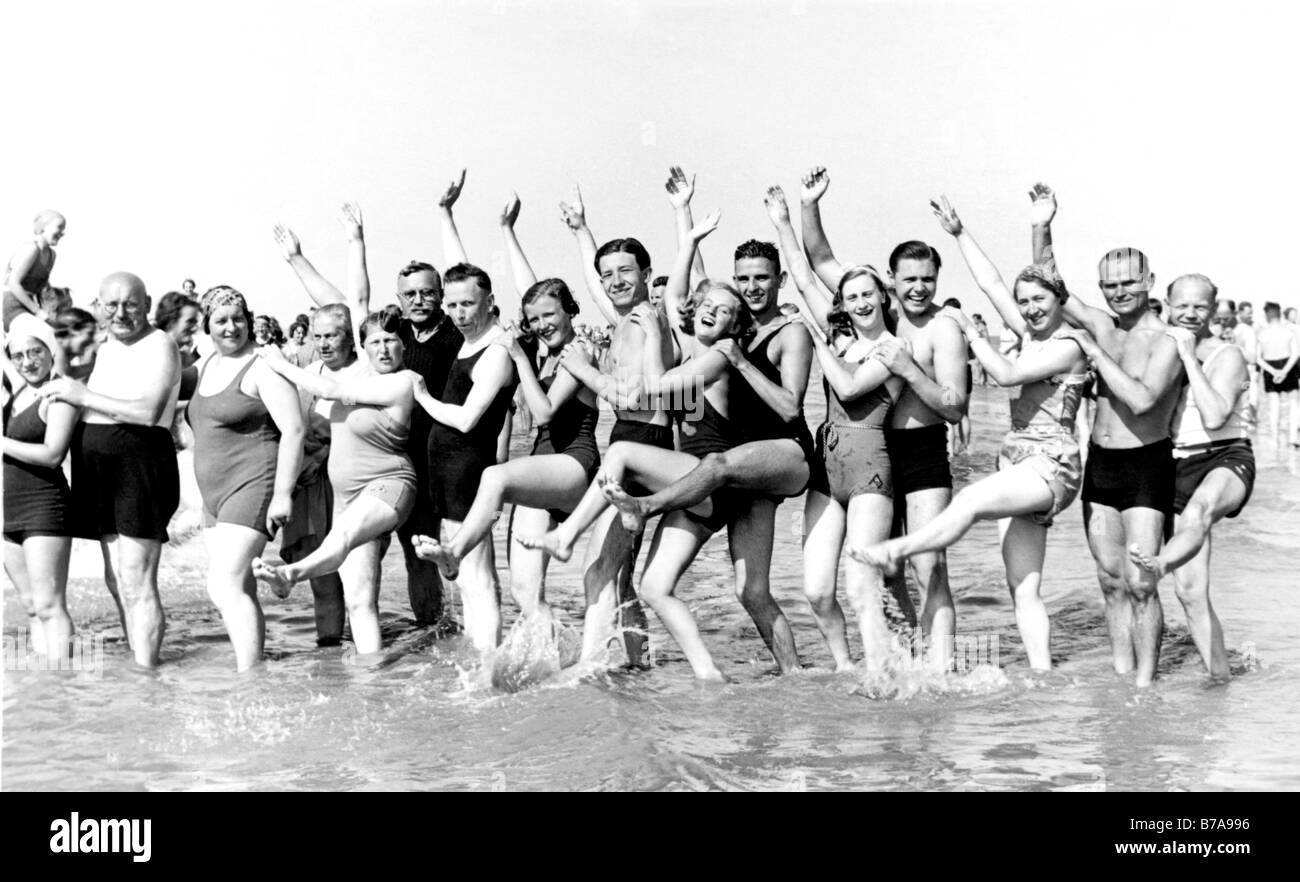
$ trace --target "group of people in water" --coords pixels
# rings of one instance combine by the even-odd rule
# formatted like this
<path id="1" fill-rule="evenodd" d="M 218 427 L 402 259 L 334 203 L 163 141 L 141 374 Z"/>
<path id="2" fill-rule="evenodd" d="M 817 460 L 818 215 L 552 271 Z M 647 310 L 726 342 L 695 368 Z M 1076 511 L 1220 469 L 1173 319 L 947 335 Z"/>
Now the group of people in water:
<path id="1" fill-rule="evenodd" d="M 236 288 L 221 285 L 153 306 L 142 279 L 121 271 L 104 279 L 93 314 L 47 303 L 54 248 L 67 225 L 54 211 L 37 216 L 35 245 L 10 261 L 5 290 L 4 566 L 29 611 L 33 646 L 54 658 L 67 652 L 72 632 L 65 592 L 73 536 L 101 542 L 105 576 L 137 663 L 156 666 L 165 630 L 157 567 L 181 493 L 173 433 L 179 403 L 189 429 L 209 560 L 207 591 L 222 615 L 240 671 L 263 659 L 265 631 L 257 581 L 282 598 L 304 580 L 312 590 L 319 643 L 338 644 L 347 623 L 359 657 L 380 652 L 380 567 L 394 532 L 402 549 L 412 612 L 422 625 L 442 621 L 444 584 L 460 590 L 465 638 L 484 653 L 501 641 L 500 589 L 491 528 L 510 504 L 509 589 L 524 618 L 553 621 L 544 588 L 550 561 L 570 562 L 585 535 L 583 658 L 595 659 L 620 640 L 631 666 L 645 663 L 647 603 L 703 680 L 723 679 L 690 608 L 677 594 L 679 582 L 709 537 L 725 528 L 738 597 L 783 672 L 800 667 L 793 632 L 769 584 L 776 510 L 783 500 L 805 496 L 803 590 L 838 670 L 887 668 L 910 628 L 920 629 L 930 664 L 951 666 L 957 622 L 945 554 L 978 520 L 996 520 L 1015 617 L 1031 669 L 1051 668 L 1050 618 L 1041 596 L 1048 529 L 1081 494 L 1087 540 L 1097 565 L 1116 671 L 1145 686 L 1155 677 L 1163 624 L 1157 584 L 1170 573 L 1206 670 L 1217 680 L 1229 675 L 1222 629 L 1209 598 L 1210 528 L 1242 511 L 1254 484 L 1250 405 L 1254 357 L 1212 331 L 1219 291 L 1205 275 L 1183 274 L 1167 286 L 1168 323 L 1149 308 L 1156 277 L 1141 250 L 1119 247 L 1101 257 L 1097 279 L 1108 310 L 1087 305 L 1066 287 L 1052 253 L 1056 194 L 1040 183 L 1030 192 L 1033 261 L 1007 283 L 946 198 L 932 203 L 935 216 L 1017 345 L 995 348 L 983 323 L 936 303 L 941 253 L 921 240 L 898 244 L 883 269 L 838 260 L 818 212 L 830 175 L 818 166 L 802 177 L 799 235 L 780 187 L 765 192 L 775 242 L 751 239 L 737 246 L 729 278 L 709 277 L 698 249 L 720 218 L 693 219 L 694 178 L 673 167 L 665 187 L 676 220 L 677 252 L 668 276 L 654 277 L 647 249 L 630 236 L 596 244 L 579 191 L 560 210 L 582 256 L 585 290 L 611 327 L 605 354 L 577 331 L 578 302 L 565 280 L 537 277 L 514 232 L 520 201 L 513 196 L 500 215 L 519 313 L 464 252 L 452 213 L 466 176 L 451 181 L 439 203 L 446 270 L 415 261 L 396 272 L 396 305 L 372 311 L 362 212 L 350 202 L 340 212 L 348 258 L 342 287 L 322 277 L 290 229 L 276 225 L 273 238 L 315 307 L 282 347 Z M 972 357 L 988 381 L 1015 389 L 996 471 L 954 493 L 947 433 L 968 411 Z M 531 455 L 512 459 L 501 441 L 516 399 L 537 428 Z M 827 419 L 812 433 L 802 407 L 814 358 L 826 387 Z M 855 660 L 838 591 L 840 565 L 863 651 Z M 1283 363 L 1263 357 L 1269 389 L 1289 376 L 1300 357 L 1294 346 Z M 595 437 L 602 400 L 617 416 L 605 445 Z M 633 579 L 645 529 L 658 516 L 640 582 Z M 1076 430 L 1089 399 L 1096 413 L 1083 445 Z M 211 353 L 195 361 L 192 340 L 201 329 Z M 262 558 L 277 535 L 281 562 Z M 86 365 L 95 333 L 107 336 Z"/>

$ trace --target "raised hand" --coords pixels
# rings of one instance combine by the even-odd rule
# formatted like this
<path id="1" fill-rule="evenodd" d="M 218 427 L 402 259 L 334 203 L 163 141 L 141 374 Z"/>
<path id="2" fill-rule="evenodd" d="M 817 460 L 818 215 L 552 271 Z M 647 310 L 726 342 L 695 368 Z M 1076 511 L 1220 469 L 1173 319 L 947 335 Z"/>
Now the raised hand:
<path id="1" fill-rule="evenodd" d="M 288 261 L 301 254 L 300 242 L 292 230 L 282 224 L 277 223 L 273 227 L 273 235 L 276 242 L 281 251 L 283 258 Z"/>
<path id="2" fill-rule="evenodd" d="M 446 210 L 450 210 L 458 199 L 463 189 L 466 177 L 467 169 L 462 169 L 459 174 L 459 178 L 455 178 L 451 180 L 438 202 L 439 206 Z"/>
<path id="3" fill-rule="evenodd" d="M 1046 226 L 1050 224 L 1057 210 L 1057 203 L 1055 195 L 1052 189 L 1044 183 L 1039 182 L 1028 192 L 1031 199 L 1031 223 L 1035 226 Z"/>
<path id="4" fill-rule="evenodd" d="M 818 202 L 825 193 L 829 185 L 829 175 L 825 167 L 815 166 L 806 174 L 802 178 L 802 204 L 812 204 Z"/>
<path id="5" fill-rule="evenodd" d="M 692 175 L 688 180 L 682 168 L 674 165 L 670 170 L 669 177 L 665 185 L 670 201 L 674 208 L 682 208 L 688 206 L 693 196 L 696 176 Z"/>
<path id="6" fill-rule="evenodd" d="M 720 219 L 720 210 L 715 210 L 700 221 L 692 228 L 689 235 L 693 241 L 698 242 L 703 239 L 716 230 Z"/>
<path id="7" fill-rule="evenodd" d="M 573 200 L 566 202 L 561 201 L 560 206 L 562 218 L 571 231 L 575 232 L 581 229 L 586 225 L 585 214 L 585 209 L 581 195 L 579 186 L 575 183 Z"/>
<path id="8" fill-rule="evenodd" d="M 512 193 L 512 195 L 503 209 L 500 218 L 501 226 L 506 227 L 513 228 L 520 212 L 521 204 L 517 193 Z"/>
<path id="9" fill-rule="evenodd" d="M 790 222 L 789 209 L 783 189 L 779 186 L 772 186 L 767 189 L 764 203 L 770 218 L 774 225 L 779 227 Z"/>
<path id="10" fill-rule="evenodd" d="M 943 229 L 951 235 L 956 236 L 962 232 L 963 226 L 959 217 L 946 198 L 941 196 L 938 202 L 931 200 L 930 204 Z"/>
<path id="11" fill-rule="evenodd" d="M 346 202 L 340 207 L 339 221 L 345 231 L 346 236 L 349 241 L 361 239 L 363 235 L 363 223 L 361 210 L 357 202 Z"/>

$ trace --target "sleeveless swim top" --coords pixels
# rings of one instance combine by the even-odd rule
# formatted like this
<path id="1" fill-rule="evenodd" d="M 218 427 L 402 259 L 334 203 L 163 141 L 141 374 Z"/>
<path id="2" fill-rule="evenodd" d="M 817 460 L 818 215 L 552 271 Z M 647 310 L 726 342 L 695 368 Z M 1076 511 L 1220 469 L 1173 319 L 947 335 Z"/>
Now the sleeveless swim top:
<path id="1" fill-rule="evenodd" d="M 160 367 L 153 358 L 153 347 L 140 345 L 155 335 L 161 335 L 167 344 L 175 347 L 175 343 L 162 330 L 154 329 L 129 346 L 110 336 L 99 348 L 93 370 L 86 384 L 89 390 L 112 398 L 127 399 L 137 398 L 143 393 L 145 382 L 158 374 Z M 171 428 L 180 390 L 182 372 L 178 369 L 162 414 L 150 425 Z M 88 409 L 82 422 L 94 424 L 111 424 L 125 422 Z"/>
<path id="2" fill-rule="evenodd" d="M 1174 438 L 1176 448 L 1184 448 L 1204 445 L 1216 442 L 1249 438 L 1249 397 L 1243 389 L 1232 412 L 1223 426 L 1212 430 L 1206 430 L 1189 385 L 1184 391 L 1173 421 L 1175 427 Z M 1226 344 L 1216 349 L 1203 363 L 1204 370 L 1223 352 L 1230 348 L 1241 349 L 1233 344 Z"/>
<path id="3" fill-rule="evenodd" d="M 771 409 L 742 377 L 738 377 L 731 394 L 734 409 L 737 414 L 745 414 L 747 436 L 754 440 L 788 438 L 798 441 L 805 450 L 811 450 L 813 446 L 811 437 L 804 417 L 802 401 L 795 420 L 787 422 Z M 776 385 L 781 385 L 780 369 L 772 362 L 769 351 L 772 342 L 789 321 L 780 325 L 759 344 L 746 352 L 746 356 L 761 374 Z"/>
<path id="4" fill-rule="evenodd" d="M 827 407 L 826 422 L 865 428 L 885 428 L 888 424 L 889 416 L 895 401 L 889 391 L 886 383 L 882 383 L 871 391 L 848 402 L 843 401 L 834 391 L 827 380 L 823 376 L 823 385 Z M 866 361 L 866 357 L 851 363 L 855 369 Z M 837 354 L 843 359 L 843 353 Z"/>
<path id="5" fill-rule="evenodd" d="M 255 361 L 252 356 L 224 389 L 213 395 L 198 394 L 197 388 L 211 360 L 205 362 L 185 416 L 194 433 L 194 464 L 196 481 L 205 496 L 220 497 L 226 483 L 242 484 L 254 476 L 266 474 L 274 478 L 281 435 L 262 399 L 243 393 L 239 386 Z"/>
<path id="6" fill-rule="evenodd" d="M 475 426 L 467 434 L 435 421 L 430 431 L 430 451 L 449 446 L 467 446 L 483 452 L 491 451 L 495 458 L 496 440 L 504 424 L 518 381 L 514 374 L 512 365 L 512 380 L 504 385 L 498 392 Z M 449 370 L 446 383 L 440 399 L 443 403 L 460 406 L 465 403 L 473 386 L 473 369 L 485 351 L 494 344 L 489 344 L 470 356 L 456 359 Z"/>
<path id="7" fill-rule="evenodd" d="M 562 452 L 577 443 L 585 445 L 589 438 L 591 446 L 595 446 L 595 430 L 599 416 L 598 410 L 581 400 L 578 392 L 572 396 L 555 409 L 549 423 L 538 426 L 532 454 Z M 544 391 L 549 391 L 556 377 L 555 372 L 538 380 Z"/>
<path id="8" fill-rule="evenodd" d="M 721 414 L 710 401 L 707 393 L 699 396 L 700 407 L 693 411 L 676 411 L 675 416 L 679 419 L 680 451 L 701 458 L 710 453 L 719 453 L 733 448 L 744 442 L 744 433 L 738 423 Z M 734 367 L 727 364 L 725 380 L 729 410 L 734 412 L 737 390 L 746 384 Z"/>
<path id="9" fill-rule="evenodd" d="M 1045 379 L 1022 385 L 1017 396 L 1011 399 L 1010 405 L 1012 429 L 1019 431 L 1032 428 L 1073 430 L 1084 388 L 1091 378 L 1089 373 L 1059 374 Z"/>
<path id="10" fill-rule="evenodd" d="M 52 248 L 43 248 L 39 250 L 37 259 L 29 269 L 24 277 L 18 280 L 20 287 L 39 302 L 41 294 L 48 283 L 56 255 Z M 8 331 L 13 318 L 20 314 L 29 313 L 25 306 L 11 293 L 6 291 L 3 296 L 3 329 Z M 5 275 L 7 280 L 12 270 L 12 264 L 6 266 Z"/>
<path id="11" fill-rule="evenodd" d="M 53 468 L 31 464 L 5 455 L 3 461 L 4 494 L 6 507 L 13 506 L 18 498 L 33 494 L 38 495 L 51 492 L 68 494 L 68 484 L 61 466 Z M 13 413 L 14 402 L 12 398 L 3 407 L 4 427 L 4 437 L 20 442 L 40 444 L 44 442 L 47 425 L 39 413 L 40 399 L 36 400 L 19 412 Z"/>
<path id="12" fill-rule="evenodd" d="M 348 501 L 376 479 L 391 477 L 408 480 L 414 487 L 415 471 L 405 448 L 409 435 L 409 427 L 394 420 L 383 406 L 358 404 L 350 405 L 335 400 L 330 409 L 331 435 L 328 474 L 337 499 Z"/>

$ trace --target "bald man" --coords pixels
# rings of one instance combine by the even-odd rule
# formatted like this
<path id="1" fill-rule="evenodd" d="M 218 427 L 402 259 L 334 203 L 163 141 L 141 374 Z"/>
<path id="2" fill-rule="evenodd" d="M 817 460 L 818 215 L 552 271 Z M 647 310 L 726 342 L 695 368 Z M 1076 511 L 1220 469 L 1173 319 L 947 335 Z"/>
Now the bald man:
<path id="1" fill-rule="evenodd" d="M 1150 292 L 1156 279 L 1145 254 L 1134 248 L 1119 248 L 1107 253 L 1099 263 L 1099 286 L 1111 312 L 1087 306 L 1077 297 L 1070 297 L 1065 307 L 1067 319 L 1077 329 L 1069 332 L 1098 370 L 1097 406 L 1082 490 L 1086 531 L 1103 593 L 1115 671 L 1123 675 L 1136 670 L 1136 685 L 1149 685 L 1155 674 L 1164 622 L 1154 572 L 1137 565 L 1128 552 L 1154 557 L 1172 531 L 1175 493 L 1175 467 L 1170 427 L 1184 375 L 1176 344 L 1166 333 L 1167 325 L 1149 309 Z M 1054 264 L 1050 227 L 1057 203 L 1051 189 L 1039 184 L 1034 189 L 1034 262 Z"/>
<path id="2" fill-rule="evenodd" d="M 83 409 L 82 423 L 74 436 L 72 452 L 72 486 L 74 509 L 81 519 L 78 536 L 100 540 L 104 556 L 106 582 L 118 606 L 125 632 L 137 663 L 148 668 L 157 666 L 165 624 L 156 580 L 162 543 L 168 541 L 167 524 L 179 505 L 179 476 L 170 430 L 181 382 L 180 355 L 171 337 L 148 322 L 151 304 L 143 282 L 134 274 L 119 272 L 106 277 L 99 291 L 99 304 L 107 321 L 109 337 L 100 348 L 93 371 L 85 384 L 68 378 L 53 379 L 38 391 L 42 396 L 67 402 Z"/>

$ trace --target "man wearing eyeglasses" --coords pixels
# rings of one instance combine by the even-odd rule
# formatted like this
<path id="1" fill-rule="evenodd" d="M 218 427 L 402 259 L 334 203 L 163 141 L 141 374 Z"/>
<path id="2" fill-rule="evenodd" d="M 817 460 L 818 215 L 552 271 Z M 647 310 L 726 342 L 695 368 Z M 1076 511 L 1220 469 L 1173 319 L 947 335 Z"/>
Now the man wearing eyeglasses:
<path id="1" fill-rule="evenodd" d="M 396 292 L 404 317 L 397 333 L 404 346 L 404 364 L 423 378 L 428 389 L 436 395 L 441 393 L 451 366 L 463 342 L 463 336 L 442 310 L 442 287 L 440 275 L 434 267 L 424 262 L 412 261 L 399 272 Z M 428 441 L 433 419 L 421 408 L 414 408 L 406 450 L 417 473 L 417 494 L 415 506 L 411 514 L 397 531 L 408 573 L 409 597 L 416 620 L 421 624 L 437 624 L 443 617 L 442 583 L 435 564 L 415 556 L 411 540 L 414 535 L 438 536 L 440 524 L 433 512 L 430 490 Z"/>
<path id="2" fill-rule="evenodd" d="M 1121 675 L 1136 670 L 1136 686 L 1146 686 L 1154 679 L 1163 627 L 1157 576 L 1133 562 L 1128 551 L 1152 558 L 1172 533 L 1176 475 L 1170 426 L 1185 376 L 1174 340 L 1166 334 L 1167 324 L 1148 307 L 1155 278 L 1145 254 L 1134 248 L 1117 248 L 1107 253 L 1099 263 L 1099 285 L 1111 312 L 1088 306 L 1072 295 L 1065 303 L 1066 318 L 1076 329 L 1066 333 L 1077 341 L 1098 372 L 1097 407 L 1082 490 L 1085 529 L 1103 593 L 1114 668 Z M 1034 262 L 1054 265 L 1050 226 L 1057 204 L 1051 189 L 1039 183 L 1030 194 L 1034 202 Z"/>

